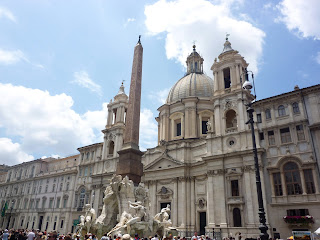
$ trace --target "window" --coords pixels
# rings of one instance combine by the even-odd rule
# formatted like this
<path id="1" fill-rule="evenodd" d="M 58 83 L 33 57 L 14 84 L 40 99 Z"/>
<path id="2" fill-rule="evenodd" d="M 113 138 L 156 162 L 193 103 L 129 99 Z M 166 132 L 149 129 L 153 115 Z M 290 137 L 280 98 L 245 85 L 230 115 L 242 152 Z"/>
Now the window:
<path id="1" fill-rule="evenodd" d="M 291 137 L 289 127 L 281 129 L 280 130 L 281 142 L 283 143 L 287 143 L 291 142 Z"/>
<path id="2" fill-rule="evenodd" d="M 66 185 L 66 191 L 70 190 L 69 189 L 69 181 Z"/>
<path id="3" fill-rule="evenodd" d="M 67 207 L 67 203 L 68 199 L 66 196 L 63 200 L 63 208 L 66 208 Z"/>
<path id="4" fill-rule="evenodd" d="M 36 202 L 36 204 L 35 208 L 38 209 L 39 207 L 39 205 L 40 199 L 37 199 Z"/>
<path id="5" fill-rule="evenodd" d="M 91 156 L 92 161 L 94 157 L 94 151 L 92 151 Z"/>
<path id="6" fill-rule="evenodd" d="M 232 196 L 239 196 L 239 187 L 238 180 L 231 180 L 231 188 Z"/>
<path id="7" fill-rule="evenodd" d="M 52 192 L 56 191 L 55 190 L 55 186 L 57 185 L 53 184 L 52 188 Z"/>
<path id="8" fill-rule="evenodd" d="M 181 122 L 177 122 L 179 123 L 176 123 L 176 136 L 181 136 Z"/>
<path id="9" fill-rule="evenodd" d="M 62 191 L 63 187 L 63 182 L 62 184 L 61 182 L 59 191 Z"/>
<path id="10" fill-rule="evenodd" d="M 305 136 L 303 128 L 303 125 L 301 124 L 296 126 L 297 136 L 298 141 L 305 140 Z"/>
<path id="11" fill-rule="evenodd" d="M 278 108 L 278 112 L 279 118 L 281 116 L 285 116 L 286 114 L 285 107 L 282 105 L 281 104 Z"/>
<path id="12" fill-rule="evenodd" d="M 264 133 L 263 132 L 259 132 L 259 138 L 260 140 L 264 140 Z"/>
<path id="13" fill-rule="evenodd" d="M 269 145 L 275 145 L 275 140 L 274 131 L 268 131 L 268 139 Z"/>
<path id="14" fill-rule="evenodd" d="M 92 174 L 92 167 L 90 167 L 89 170 L 89 176 L 93 175 Z"/>
<path id="15" fill-rule="evenodd" d="M 207 126 L 208 120 L 202 120 L 202 134 L 207 134 Z"/>
<path id="16" fill-rule="evenodd" d="M 45 193 L 49 192 L 48 191 L 48 185 L 46 185 L 45 189 Z"/>
<path id="17" fill-rule="evenodd" d="M 49 208 L 52 208 L 53 206 L 53 198 L 50 198 L 49 203 Z"/>
<path id="18" fill-rule="evenodd" d="M 234 208 L 233 211 L 233 219 L 234 227 L 240 227 L 242 226 L 241 219 L 241 212 L 239 208 Z"/>
<path id="19" fill-rule="evenodd" d="M 39 189 L 39 193 L 43 192 L 42 191 L 42 186 L 40 184 Z"/>
<path id="20" fill-rule="evenodd" d="M 294 112 L 295 114 L 300 113 L 300 111 L 299 106 L 297 102 L 294 102 L 292 105 L 293 110 L 293 114 Z"/>
<path id="21" fill-rule="evenodd" d="M 87 152 L 86 155 L 86 160 L 89 160 L 90 154 L 90 152 Z"/>
<path id="22" fill-rule="evenodd" d="M 114 142 L 112 141 L 110 141 L 109 145 L 109 149 L 108 153 L 109 155 L 113 155 L 114 151 Z"/>
<path id="23" fill-rule="evenodd" d="M 84 160 L 84 153 L 82 153 L 81 156 L 81 160 Z"/>
<path id="24" fill-rule="evenodd" d="M 84 173 L 85 178 L 88 174 L 88 167 L 85 167 L 84 172 Z"/>
<path id="25" fill-rule="evenodd" d="M 288 195 L 295 195 L 302 194 L 302 192 L 300 176 L 299 170 L 297 164 L 293 162 L 289 162 L 285 164 L 283 168 L 285 177 L 287 191 Z"/>
<path id="26" fill-rule="evenodd" d="M 82 175 L 82 168 L 79 168 L 79 177 L 83 176 Z"/>
<path id="27" fill-rule="evenodd" d="M 46 204 L 46 200 L 48 199 L 44 198 L 42 200 L 42 208 L 45 208 Z"/>
<path id="28" fill-rule="evenodd" d="M 309 213 L 308 209 L 288 209 L 287 212 L 287 216 L 304 216 L 309 215 Z"/>
<path id="29" fill-rule="evenodd" d="M 229 110 L 226 114 L 226 128 L 232 128 L 237 127 L 237 123 L 236 112 L 233 110 Z"/>
<path id="30" fill-rule="evenodd" d="M 57 200 L 56 204 L 56 208 L 60 208 L 60 197 L 58 197 Z"/>
<path id="31" fill-rule="evenodd" d="M 260 123 L 262 122 L 261 113 L 258 113 L 257 116 L 257 122 Z"/>
<path id="32" fill-rule="evenodd" d="M 83 187 L 80 191 L 79 203 L 79 207 L 82 208 L 84 206 L 86 194 L 85 195 L 85 190 Z"/>
<path id="33" fill-rule="evenodd" d="M 315 188 L 313 176 L 312 171 L 312 169 L 306 169 L 303 171 L 304 173 L 305 180 L 306 190 L 308 194 L 312 194 L 315 193 Z"/>
<path id="34" fill-rule="evenodd" d="M 223 70 L 224 81 L 225 89 L 226 89 L 230 88 L 231 84 L 230 75 L 230 68 L 226 68 L 224 69 Z"/>
<path id="35" fill-rule="evenodd" d="M 60 228 L 64 228 L 63 227 L 64 220 L 61 220 Z"/>
<path id="36" fill-rule="evenodd" d="M 281 181 L 281 177 L 280 173 L 273 173 L 273 177 L 274 187 L 275 196 L 282 196 L 283 194 Z"/>

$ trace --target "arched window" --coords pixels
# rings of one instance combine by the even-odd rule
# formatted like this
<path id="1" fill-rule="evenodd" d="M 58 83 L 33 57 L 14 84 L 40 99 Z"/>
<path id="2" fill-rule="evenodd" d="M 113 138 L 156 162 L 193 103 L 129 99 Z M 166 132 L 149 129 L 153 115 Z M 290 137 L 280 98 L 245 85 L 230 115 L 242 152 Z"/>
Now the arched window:
<path id="1" fill-rule="evenodd" d="M 84 205 L 86 196 L 86 192 L 85 188 L 83 188 L 80 190 L 79 201 L 79 206 L 81 209 Z"/>
<path id="2" fill-rule="evenodd" d="M 226 128 L 233 128 L 237 127 L 237 123 L 236 112 L 233 110 L 229 110 L 226 114 Z"/>
<path id="3" fill-rule="evenodd" d="M 293 162 L 288 162 L 283 166 L 283 170 L 285 177 L 287 192 L 288 195 L 295 195 L 302 194 L 301 180 L 300 177 L 299 169 L 297 164 Z"/>
<path id="4" fill-rule="evenodd" d="M 224 81 L 225 89 L 226 89 L 230 88 L 231 84 L 230 72 L 230 68 L 226 68 L 224 69 L 223 70 Z"/>
<path id="5" fill-rule="evenodd" d="M 286 114 L 285 107 L 282 105 L 281 104 L 278 108 L 278 115 L 281 116 L 285 116 Z"/>
<path id="6" fill-rule="evenodd" d="M 271 114 L 270 109 L 266 109 L 265 111 L 265 115 L 266 119 L 271 119 Z"/>
<path id="7" fill-rule="evenodd" d="M 112 141 L 110 141 L 109 145 L 109 149 L 108 153 L 109 155 L 113 155 L 114 151 L 114 142 Z"/>
<path id="8" fill-rule="evenodd" d="M 300 113 L 300 111 L 299 106 L 297 102 L 295 102 L 292 104 L 293 112 L 294 113 Z"/>
<path id="9" fill-rule="evenodd" d="M 242 227 L 241 220 L 241 212 L 239 208 L 234 208 L 233 211 L 233 219 L 234 227 Z"/>

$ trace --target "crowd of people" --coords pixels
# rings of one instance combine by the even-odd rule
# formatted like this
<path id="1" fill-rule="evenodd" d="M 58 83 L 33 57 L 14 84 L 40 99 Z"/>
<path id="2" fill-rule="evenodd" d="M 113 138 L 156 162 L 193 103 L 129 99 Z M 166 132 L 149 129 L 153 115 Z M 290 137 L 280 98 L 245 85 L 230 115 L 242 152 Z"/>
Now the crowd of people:
<path id="1" fill-rule="evenodd" d="M 96 235 L 89 233 L 82 237 L 78 234 L 74 234 L 70 233 L 66 234 L 60 234 L 55 231 L 50 232 L 37 230 L 20 229 L 0 230 L 0 239 L 5 240 L 158 240 L 160 239 L 157 234 L 153 236 L 145 237 L 139 237 L 137 233 L 133 238 L 128 234 L 120 235 L 122 234 L 115 235 L 113 236 L 106 234 L 99 239 L 98 239 Z M 163 238 L 162 240 L 187 240 L 187 237 L 174 236 L 170 235 Z M 213 240 L 206 236 L 198 236 L 196 232 L 190 240 Z"/>

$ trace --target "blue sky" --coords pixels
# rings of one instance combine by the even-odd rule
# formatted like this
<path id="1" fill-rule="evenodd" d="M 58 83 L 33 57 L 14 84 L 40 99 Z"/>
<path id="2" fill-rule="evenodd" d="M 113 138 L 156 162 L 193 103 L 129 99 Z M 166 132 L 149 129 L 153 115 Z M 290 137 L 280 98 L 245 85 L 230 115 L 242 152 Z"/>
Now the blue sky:
<path id="1" fill-rule="evenodd" d="M 162 105 L 170 88 L 185 72 L 184 62 L 195 40 L 198 52 L 205 58 L 205 73 L 212 77 L 210 66 L 222 50 L 226 32 L 230 34 L 229 39 L 233 46 L 250 63 L 250 69 L 255 72 L 258 99 L 264 98 L 292 90 L 295 85 L 302 87 L 319 84 L 320 66 L 320 2 L 316 0 L 293 0 L 271 1 L 237 0 L 212 1 L 200 0 L 117 1 L 109 0 L 71 1 L 9 0 L 0 2 L 0 93 L 2 97 L 0 104 L 0 162 L 10 165 L 46 156 L 65 156 L 77 153 L 77 148 L 89 144 L 103 141 L 101 131 L 106 123 L 107 104 L 118 91 L 121 81 L 125 80 L 126 92 L 129 92 L 133 50 L 140 33 L 144 47 L 140 145 L 142 149 L 157 146 L 157 126 L 154 119 L 157 115 L 157 108 Z"/>

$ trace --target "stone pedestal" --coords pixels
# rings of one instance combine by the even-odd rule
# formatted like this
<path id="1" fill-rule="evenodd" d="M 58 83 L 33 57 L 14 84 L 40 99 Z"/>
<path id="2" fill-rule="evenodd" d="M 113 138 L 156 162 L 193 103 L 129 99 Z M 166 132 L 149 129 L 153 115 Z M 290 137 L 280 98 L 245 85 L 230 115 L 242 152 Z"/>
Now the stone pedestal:
<path id="1" fill-rule="evenodd" d="M 144 154 L 141 151 L 133 148 L 127 148 L 119 151 L 118 150 L 119 157 L 119 161 L 117 165 L 116 173 L 117 175 L 121 175 L 123 177 L 128 176 L 130 180 L 132 180 L 135 184 L 139 184 L 141 180 L 141 178 L 143 174 L 143 165 L 141 162 L 141 156 Z"/>

